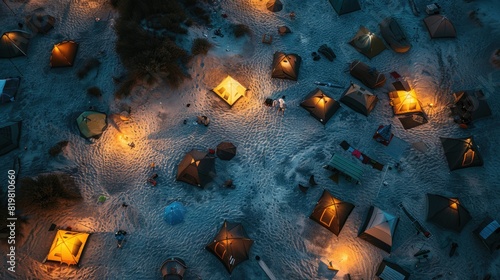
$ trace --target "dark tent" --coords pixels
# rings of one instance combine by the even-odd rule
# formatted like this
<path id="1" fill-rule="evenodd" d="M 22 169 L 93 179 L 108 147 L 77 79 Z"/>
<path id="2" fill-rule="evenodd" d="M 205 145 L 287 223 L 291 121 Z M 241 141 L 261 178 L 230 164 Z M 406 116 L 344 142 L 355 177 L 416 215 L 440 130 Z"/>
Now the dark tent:
<path id="1" fill-rule="evenodd" d="M 275 52 L 272 67 L 272 78 L 288 79 L 290 80 L 297 81 L 299 73 L 299 69 L 301 62 L 301 57 L 296 54 L 286 54 L 282 52 Z"/>
<path id="2" fill-rule="evenodd" d="M 340 103 L 328 96 L 322 91 L 318 88 L 309 93 L 306 97 L 300 104 L 300 106 L 306 109 L 313 116 L 317 119 L 323 124 L 325 125 L 328 121 L 336 112 L 340 107 Z"/>
<path id="3" fill-rule="evenodd" d="M 240 223 L 231 223 L 224 220 L 222 227 L 211 243 L 208 244 L 205 248 L 217 257 L 224 265 L 230 274 L 237 265 L 249 258 L 249 252 L 254 241 L 248 237 L 243 227 Z"/>
<path id="4" fill-rule="evenodd" d="M 0 79 L 0 104 L 12 102 L 14 101 L 20 84 L 20 79 L 21 78 L 18 77 L 14 78 Z"/>
<path id="5" fill-rule="evenodd" d="M 398 22 L 392 17 L 388 17 L 382 21 L 379 25 L 382 37 L 394 51 L 400 53 L 404 53 L 408 51 L 411 47 L 410 43 L 404 32 Z"/>
<path id="6" fill-rule="evenodd" d="M 339 101 L 346 105 L 355 111 L 364 115 L 367 117 L 374 108 L 378 101 L 378 97 L 372 94 L 372 93 L 356 84 L 351 83 L 351 84 L 342 95 Z"/>
<path id="7" fill-rule="evenodd" d="M 181 162 L 178 166 L 178 168 L 176 180 L 185 182 L 193 185 L 202 188 L 212 180 L 212 177 L 215 172 L 215 157 L 205 152 L 194 149 L 187 153 Z"/>
<path id="8" fill-rule="evenodd" d="M 237 147 L 232 143 L 228 142 L 221 142 L 216 148 L 216 153 L 217 157 L 223 160 L 229 160 L 233 158 L 236 154 Z"/>
<path id="9" fill-rule="evenodd" d="M 392 245 L 395 232 L 399 219 L 395 216 L 384 211 L 376 207 L 372 206 L 369 209 L 366 219 L 358 235 L 360 238 L 389 253 L 391 252 Z"/>
<path id="10" fill-rule="evenodd" d="M 0 41 L 0 58 L 11 58 L 19 56 L 26 56 L 29 42 L 30 34 L 24 31 L 10 31 L 2 34 Z"/>
<path id="11" fill-rule="evenodd" d="M 71 41 L 64 41 L 55 45 L 54 45 L 50 59 L 50 66 L 54 68 L 55 67 L 62 67 L 73 66 L 75 58 L 77 53 L 78 47 L 78 43 Z"/>
<path id="12" fill-rule="evenodd" d="M 396 264 L 383 260 L 379 266 L 377 270 L 376 275 L 381 280 L 405 280 L 409 279 L 410 275 L 411 274 L 403 269 L 403 268 Z"/>
<path id="13" fill-rule="evenodd" d="M 431 37 L 432 38 L 452 38 L 456 37 L 456 31 L 454 26 L 448 18 L 443 15 L 435 14 L 436 15 L 431 15 L 425 18 L 424 22 Z"/>
<path id="14" fill-rule="evenodd" d="M 448 164 L 451 171 L 463 168 L 479 166 L 483 166 L 483 161 L 477 146 L 474 142 L 473 136 L 462 138 L 446 138 L 440 137 L 441 141 Z"/>
<path id="15" fill-rule="evenodd" d="M 373 89 L 378 87 L 382 87 L 385 83 L 386 79 L 385 75 L 377 71 L 375 68 L 371 67 L 364 63 L 358 60 L 354 60 L 350 65 L 349 70 L 351 75 L 362 82 L 366 86 Z"/>
<path id="16" fill-rule="evenodd" d="M 53 27 L 55 23 L 55 18 L 52 16 L 48 15 L 36 14 L 26 16 L 25 21 L 28 27 L 34 32 L 36 32 L 44 34 L 51 30 Z"/>
<path id="17" fill-rule="evenodd" d="M 360 5 L 358 0 L 329 0 L 334 9 L 337 13 L 339 15 L 341 15 L 359 10 L 361 9 Z"/>
<path id="18" fill-rule="evenodd" d="M 382 145 L 388 146 L 393 138 L 394 136 L 395 135 L 391 132 L 392 128 L 392 125 L 390 124 L 388 125 L 380 125 L 375 133 L 374 132 L 373 139 L 374 139 L 378 142 L 384 144 Z"/>
<path id="19" fill-rule="evenodd" d="M 486 117 L 491 116 L 492 112 L 485 98 L 484 93 L 480 90 L 469 90 L 465 91 L 460 91 L 453 93 L 454 100 L 454 104 L 451 108 L 452 114 L 464 123 L 469 123 L 472 121 Z"/>
<path id="20" fill-rule="evenodd" d="M 386 49 L 385 45 L 380 38 L 363 26 L 361 26 L 359 30 L 353 39 L 349 43 L 359 52 L 363 54 L 370 59 L 374 57 Z"/>
<path id="21" fill-rule="evenodd" d="M 187 266 L 185 262 L 181 259 L 177 257 L 172 257 L 163 262 L 161 266 L 160 270 L 162 274 L 163 280 L 182 280 L 184 276 Z"/>
<path id="22" fill-rule="evenodd" d="M 481 223 L 473 232 L 482 242 L 490 251 L 492 253 L 497 250 L 500 250 L 500 223 L 490 217 L 486 217 Z"/>
<path id="23" fill-rule="evenodd" d="M 266 3 L 266 5 L 267 9 L 272 12 L 278 12 L 282 10 L 283 9 L 283 5 L 281 1 L 279 0 L 271 0 Z"/>
<path id="24" fill-rule="evenodd" d="M 107 116 L 105 113 L 94 111 L 85 111 L 80 114 L 76 121 L 80 132 L 82 136 L 88 139 L 91 138 L 99 138 L 106 129 L 107 127 Z"/>
<path id="25" fill-rule="evenodd" d="M 471 220 L 471 216 L 467 209 L 459 202 L 458 198 L 449 198 L 439 195 L 431 194 L 427 194 L 427 221 L 430 221 L 444 228 L 454 230 L 460 232 L 467 223 Z"/>
<path id="26" fill-rule="evenodd" d="M 15 149 L 19 147 L 19 143 L 21 134 L 21 122 L 14 122 L 5 124 L 0 127 L 0 156 L 6 154 Z"/>
<path id="27" fill-rule="evenodd" d="M 326 190 L 324 190 L 322 195 L 318 201 L 312 213 L 309 218 L 315 221 L 332 232 L 333 233 L 338 236 L 344 225 L 348 217 L 354 208 L 355 206 L 348 202 L 343 201 L 332 196 L 332 194 Z"/>

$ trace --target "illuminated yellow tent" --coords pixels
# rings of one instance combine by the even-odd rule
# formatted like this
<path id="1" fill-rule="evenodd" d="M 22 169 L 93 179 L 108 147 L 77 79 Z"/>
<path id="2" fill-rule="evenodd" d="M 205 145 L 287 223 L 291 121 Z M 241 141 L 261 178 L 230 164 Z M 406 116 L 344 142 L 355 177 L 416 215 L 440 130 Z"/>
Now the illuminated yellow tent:
<path id="1" fill-rule="evenodd" d="M 244 87 L 237 81 L 230 76 L 228 75 L 218 86 L 213 89 L 213 91 L 217 94 L 223 99 L 231 106 L 241 97 L 245 95 L 246 89 L 245 87 Z"/>
<path id="2" fill-rule="evenodd" d="M 74 265 L 78 264 L 84 248 L 89 236 L 89 233 L 76 232 L 72 231 L 62 230 L 58 230 L 49 252 L 45 260 L 46 261 L 56 261 L 61 263 L 65 263 L 69 265 Z"/>
<path id="3" fill-rule="evenodd" d="M 95 111 L 85 111 L 80 114 L 76 121 L 77 121 L 78 128 L 82 136 L 88 139 L 91 138 L 99 138 L 104 131 L 107 127 L 107 115 L 103 113 Z"/>
<path id="4" fill-rule="evenodd" d="M 393 109 L 395 115 L 401 115 L 413 113 L 423 112 L 421 105 L 419 101 L 416 96 L 415 91 L 412 89 L 408 91 L 400 90 L 393 91 L 389 93 L 390 103 Z"/>
<path id="5" fill-rule="evenodd" d="M 50 65 L 52 68 L 57 67 L 62 67 L 73 66 L 75 58 L 77 53 L 78 47 L 78 43 L 71 41 L 64 41 L 55 45 L 54 45 L 50 59 Z"/>
<path id="6" fill-rule="evenodd" d="M 17 30 L 15 31 L 4 32 L 0 38 L 0 58 L 11 58 L 21 56 L 26 56 L 29 42 L 30 34 L 24 31 Z"/>

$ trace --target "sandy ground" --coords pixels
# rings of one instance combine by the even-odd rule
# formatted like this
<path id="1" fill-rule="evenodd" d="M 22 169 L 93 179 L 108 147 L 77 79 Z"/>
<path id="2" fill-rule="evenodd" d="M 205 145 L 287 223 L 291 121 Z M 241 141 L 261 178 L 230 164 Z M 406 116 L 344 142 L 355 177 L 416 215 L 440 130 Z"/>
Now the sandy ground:
<path id="1" fill-rule="evenodd" d="M 412 274 L 412 279 L 430 279 L 439 275 L 444 279 L 480 279 L 488 273 L 500 278 L 500 261 L 497 253 L 491 255 L 471 231 L 488 215 L 499 220 L 498 159 L 498 115 L 479 121 L 469 130 L 460 129 L 449 116 L 450 95 L 454 90 L 482 88 L 492 108 L 498 108 L 499 73 L 488 61 L 492 51 L 500 46 L 499 8 L 493 0 L 467 3 L 463 1 L 440 1 L 443 12 L 455 23 L 457 39 L 431 40 L 422 22 L 424 1 L 415 1 L 422 11 L 419 17 L 413 15 L 407 1 L 386 0 L 362 1 L 362 10 L 338 17 L 327 1 L 284 1 L 284 10 L 278 13 L 267 12 L 264 0 L 218 1 L 213 4 L 214 28 L 192 27 L 189 35 L 177 40 L 188 49 L 193 38 L 205 36 L 216 45 L 208 55 L 194 58 L 188 68 L 192 78 L 176 90 L 161 83 L 151 88 L 137 87 L 135 95 L 124 100 L 115 100 L 113 77 L 124 72 L 114 51 L 113 18 L 118 16 L 102 1 L 6 1 L 16 15 L 0 4 L 0 25 L 13 30 L 23 16 L 41 8 L 57 18 L 56 28 L 46 35 L 36 35 L 31 39 L 28 56 L 0 61 L 0 77 L 22 75 L 22 85 L 16 102 L 0 108 L 1 120 L 23 120 L 21 148 L 1 158 L 1 174 L 5 174 L 16 156 L 21 157 L 23 177 L 45 172 L 60 171 L 70 173 L 79 183 L 84 199 L 81 204 L 63 206 L 54 212 L 23 212 L 30 219 L 17 243 L 17 273 L 0 272 L 1 279 L 161 279 L 159 267 L 166 258 L 178 255 L 188 264 L 186 279 L 228 279 L 229 275 L 217 259 L 203 248 L 217 232 L 224 219 L 242 223 L 254 243 L 248 260 L 233 270 L 233 279 L 267 279 L 253 257 L 259 255 L 279 279 L 343 279 L 348 272 L 353 279 L 373 279 L 381 259 L 387 259 L 399 264 Z M 392 114 L 385 88 L 374 90 L 381 100 L 368 118 L 343 106 L 325 127 L 298 106 L 304 97 L 315 88 L 314 81 L 336 82 L 347 86 L 353 78 L 345 71 L 349 62 L 358 58 L 386 74 L 396 70 L 409 80 L 424 106 L 433 102 L 434 108 L 426 107 L 430 123 L 406 131 Z M 334 153 L 345 153 L 338 145 L 343 139 L 386 165 L 396 163 L 371 137 L 379 124 L 393 124 L 395 135 L 407 143 L 423 142 L 428 149 L 425 153 L 409 147 L 402 155 L 403 172 L 392 170 L 382 172 L 365 167 L 361 186 L 341 180 L 338 185 L 328 178 L 332 174 L 322 168 Z M 415 229 L 397 206 L 401 201 L 422 223 L 426 215 L 426 192 L 459 197 L 473 218 L 460 234 L 444 230 L 431 223 L 423 223 L 434 235 L 429 240 L 415 233 Z M 238 148 L 238 155 L 230 162 L 216 161 L 217 178 L 203 190 L 175 180 L 177 165 L 188 150 L 214 148 L 220 141 L 232 141 Z M 407 54 L 397 54 L 389 49 L 369 61 L 347 44 L 362 24 L 379 35 L 378 23 L 390 14 L 397 18 L 411 39 L 413 48 Z M 46 229 L 52 224 L 92 233 L 78 268 L 51 263 L 42 264 L 55 233 Z M 371 204 L 400 217 L 394 240 L 393 252 L 389 254 L 356 237 Z M 308 218 L 324 188 L 356 206 L 338 238 Z M 474 134 L 484 158 L 484 167 L 449 172 L 439 137 L 462 137 Z M 100 139 L 91 144 L 80 136 L 74 122 L 79 113 L 91 106 L 109 114 L 111 124 Z M 269 74 L 274 51 L 292 52 L 303 56 L 298 82 L 272 79 Z M 51 45 L 66 39 L 76 40 L 81 45 L 73 68 L 49 69 Z M 211 91 L 228 73 L 251 90 L 231 108 Z M 183 202 L 188 210 L 183 224 L 171 226 L 162 220 L 164 206 L 175 200 Z M 310 53 L 325 43 L 332 47 L 337 55 L 336 61 L 313 61 Z M 288 109 L 283 117 L 262 104 L 267 97 L 275 98 L 286 95 Z M 103 64 L 81 81 L 75 73 L 90 57 L 97 57 Z M 230 23 L 242 23 L 249 26 L 253 34 L 237 40 L 229 34 Z M 61 140 L 71 141 L 62 154 L 54 159 L 47 154 L 48 149 Z M 123 249 L 116 249 L 114 231 L 124 229 L 129 233 Z M 422 248 L 431 250 L 430 262 L 419 264 L 412 255 Z M 306 183 L 311 174 L 315 175 L 318 186 L 303 194 L 296 185 Z M 156 188 L 146 183 L 152 161 L 160 177 Z M 132 122 L 121 122 L 114 116 L 128 106 L 132 107 Z M 105 95 L 98 99 L 88 96 L 85 89 L 98 85 Z M 212 121 L 208 127 L 193 124 L 197 115 L 208 115 Z M 323 268 L 328 260 L 341 270 L 335 277 Z M 281 38 L 277 33 L 277 26 L 288 25 L 293 32 Z M 237 186 L 235 190 L 220 188 L 221 183 L 231 177 Z M 475 8 L 481 18 L 482 26 L 466 17 Z M 261 35 L 270 33 L 275 37 L 271 45 L 261 44 Z M 125 134 L 137 145 L 133 150 L 118 139 Z M 448 254 L 451 242 L 459 243 L 458 254 L 450 258 Z M 344 90 L 325 88 L 327 94 L 338 99 Z M 212 36 L 215 27 L 221 28 L 225 38 Z M 96 203 L 101 194 L 108 198 L 104 204 Z M 287 15 L 292 10 L 298 15 L 292 22 Z M 109 14 L 111 19 L 96 22 L 95 17 L 105 18 Z"/>

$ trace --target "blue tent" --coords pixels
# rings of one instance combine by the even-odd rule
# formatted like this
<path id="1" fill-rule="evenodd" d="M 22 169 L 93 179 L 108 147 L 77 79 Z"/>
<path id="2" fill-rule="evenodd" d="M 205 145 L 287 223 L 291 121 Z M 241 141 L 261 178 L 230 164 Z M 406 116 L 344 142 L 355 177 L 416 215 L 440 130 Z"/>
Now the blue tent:
<path id="1" fill-rule="evenodd" d="M 186 209 L 182 203 L 176 201 L 172 203 L 167 206 L 166 207 L 164 211 L 164 217 L 165 221 L 171 225 L 174 225 L 179 223 L 183 221 L 184 220 L 184 216 L 186 212 Z"/>

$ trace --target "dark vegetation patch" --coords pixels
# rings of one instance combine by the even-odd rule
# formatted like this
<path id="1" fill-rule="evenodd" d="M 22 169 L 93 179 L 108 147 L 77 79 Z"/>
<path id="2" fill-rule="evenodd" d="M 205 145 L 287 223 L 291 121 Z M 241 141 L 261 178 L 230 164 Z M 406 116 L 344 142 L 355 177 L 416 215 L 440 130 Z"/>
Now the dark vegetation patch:
<path id="1" fill-rule="evenodd" d="M 234 25 L 233 26 L 233 32 L 235 37 L 237 38 L 241 37 L 245 35 L 249 35 L 251 34 L 251 30 L 250 29 L 247 25 L 241 24 L 236 24 Z"/>
<path id="2" fill-rule="evenodd" d="M 206 55 L 208 52 L 213 46 L 207 39 L 203 38 L 198 38 L 194 40 L 192 47 L 191 52 L 193 56 L 196 55 L 201 54 Z"/>
<path id="3" fill-rule="evenodd" d="M 61 153 L 64 147 L 65 147 L 70 143 L 67 141 L 61 141 L 49 149 L 49 154 L 53 157 L 54 157 Z"/>
<path id="4" fill-rule="evenodd" d="M 178 46 L 175 42 L 176 37 L 188 33 L 187 28 L 197 22 L 203 24 L 210 24 L 210 15 L 205 8 L 207 5 L 206 1 L 200 0 L 110 0 L 113 7 L 119 11 L 120 15 L 116 22 L 115 27 L 117 35 L 116 50 L 122 63 L 126 68 L 128 72 L 125 78 L 121 81 L 115 94 L 116 98 L 127 97 L 136 85 L 142 83 L 151 85 L 163 79 L 172 87 L 178 87 L 188 76 L 186 69 L 186 63 L 191 59 L 187 51 Z M 209 50 L 210 46 L 208 42 L 204 43 L 196 43 L 197 49 L 201 53 Z"/>

